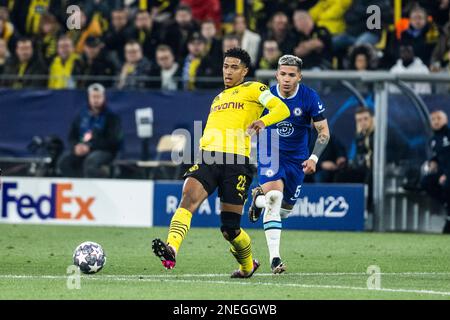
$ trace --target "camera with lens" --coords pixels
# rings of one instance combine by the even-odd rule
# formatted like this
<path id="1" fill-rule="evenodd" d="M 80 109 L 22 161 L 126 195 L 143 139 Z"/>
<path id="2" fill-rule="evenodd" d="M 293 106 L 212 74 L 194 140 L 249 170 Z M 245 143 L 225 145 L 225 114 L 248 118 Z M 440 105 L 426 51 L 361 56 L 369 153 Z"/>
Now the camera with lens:
<path id="1" fill-rule="evenodd" d="M 50 135 L 45 137 L 38 136 L 34 136 L 30 142 L 27 147 L 28 151 L 33 154 L 40 158 L 49 160 L 47 161 L 42 161 L 40 164 L 36 163 L 30 167 L 30 173 L 38 176 L 56 176 L 57 162 L 62 153 L 64 149 L 64 143 L 58 136 L 54 135 Z"/>

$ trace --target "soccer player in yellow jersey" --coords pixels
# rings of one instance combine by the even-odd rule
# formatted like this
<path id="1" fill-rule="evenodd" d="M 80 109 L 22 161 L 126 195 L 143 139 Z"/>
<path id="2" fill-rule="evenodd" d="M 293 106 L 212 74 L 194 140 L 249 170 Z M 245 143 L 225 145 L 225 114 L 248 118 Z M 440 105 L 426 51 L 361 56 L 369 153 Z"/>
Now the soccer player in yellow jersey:
<path id="1" fill-rule="evenodd" d="M 246 51 L 239 48 L 229 49 L 224 55 L 223 70 L 223 77 L 225 88 L 213 101 L 210 109 L 210 113 L 200 143 L 200 151 L 198 161 L 184 175 L 185 180 L 180 205 L 172 218 L 166 243 L 159 239 L 153 239 L 152 250 L 166 269 L 174 268 L 180 247 L 189 229 L 192 216 L 202 202 L 218 188 L 218 192 L 221 202 L 221 231 L 224 237 L 231 245 L 230 251 L 239 263 L 239 269 L 232 273 L 231 278 L 250 278 L 259 266 L 259 262 L 252 258 L 251 241 L 250 237 L 240 226 L 244 205 L 252 178 L 252 173 L 249 161 L 251 146 L 251 135 L 257 133 L 261 130 L 290 116 L 290 112 L 288 108 L 279 98 L 274 96 L 263 83 L 255 82 L 243 82 L 251 62 L 250 57 Z M 261 118 L 262 113 L 265 108 L 270 112 Z"/>

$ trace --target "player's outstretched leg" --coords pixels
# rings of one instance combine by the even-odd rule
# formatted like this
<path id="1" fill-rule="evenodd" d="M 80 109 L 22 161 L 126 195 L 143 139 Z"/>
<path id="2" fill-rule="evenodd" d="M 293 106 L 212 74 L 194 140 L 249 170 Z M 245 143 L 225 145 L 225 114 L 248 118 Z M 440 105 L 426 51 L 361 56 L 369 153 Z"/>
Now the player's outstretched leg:
<path id="1" fill-rule="evenodd" d="M 239 269 L 234 271 L 231 275 L 231 278 L 250 278 L 256 271 L 259 268 L 260 264 L 258 260 L 252 258 L 251 244 L 251 240 L 248 234 L 242 229 L 239 229 L 242 231 L 240 233 L 234 240 L 230 241 L 231 245 L 230 251 L 233 255 L 239 264 Z"/>
<path id="2" fill-rule="evenodd" d="M 266 207 L 263 220 L 264 224 L 264 229 L 270 257 L 270 263 L 273 273 L 276 274 L 284 272 L 286 269 L 280 258 L 280 246 L 282 225 L 281 220 L 280 212 L 282 203 L 283 195 L 281 191 L 276 190 L 272 190 L 266 193 Z"/>
<path id="3" fill-rule="evenodd" d="M 161 261 L 163 265 L 166 269 L 174 269 L 176 262 L 176 255 L 180 248 L 181 244 L 190 228 L 190 225 L 192 217 L 192 213 L 186 209 L 182 208 L 178 208 L 172 218 L 166 244 L 159 239 L 153 240 L 152 248 L 154 253 Z"/>
<path id="4" fill-rule="evenodd" d="M 252 276 L 255 271 L 259 268 L 260 264 L 258 261 L 253 259 L 251 247 L 251 240 L 249 236 L 240 226 L 241 215 L 235 212 L 221 211 L 221 231 L 225 239 L 230 242 L 231 246 L 230 251 L 233 255 L 239 264 L 239 269 L 232 273 L 231 278 L 248 278 Z"/>
<path id="5" fill-rule="evenodd" d="M 176 254 L 173 248 L 169 246 L 160 239 L 157 238 L 152 241 L 152 249 L 154 253 L 161 261 L 163 265 L 166 269 L 172 269 L 175 267 L 176 261 Z"/>
<path id="6" fill-rule="evenodd" d="M 248 213 L 249 218 L 250 222 L 254 223 L 258 221 L 261 215 L 263 210 L 266 206 L 264 193 L 263 189 L 259 186 L 258 186 L 252 190 L 252 200 Z"/>

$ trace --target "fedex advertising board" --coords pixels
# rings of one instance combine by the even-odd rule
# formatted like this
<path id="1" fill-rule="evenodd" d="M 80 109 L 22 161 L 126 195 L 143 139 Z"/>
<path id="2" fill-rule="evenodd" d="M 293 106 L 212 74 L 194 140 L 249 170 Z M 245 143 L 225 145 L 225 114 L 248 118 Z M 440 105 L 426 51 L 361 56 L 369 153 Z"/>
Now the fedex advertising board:
<path id="1" fill-rule="evenodd" d="M 35 223 L 89 225 L 148 227 L 152 225 L 152 206 L 153 182 L 147 181 L 92 179 L 87 180 L 79 179 L 17 178 L 7 177 L 3 180 L 2 188 L 0 192 L 0 222 L 9 223 Z"/>

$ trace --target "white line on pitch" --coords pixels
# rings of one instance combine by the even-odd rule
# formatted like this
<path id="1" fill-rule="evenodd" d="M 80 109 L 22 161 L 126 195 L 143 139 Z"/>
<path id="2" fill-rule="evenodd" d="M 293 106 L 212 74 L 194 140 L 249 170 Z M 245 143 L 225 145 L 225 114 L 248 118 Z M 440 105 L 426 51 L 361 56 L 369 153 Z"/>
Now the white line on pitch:
<path id="1" fill-rule="evenodd" d="M 312 288 L 333 289 L 358 290 L 363 291 L 388 292 L 404 293 L 425 294 L 433 295 L 450 296 L 450 292 L 418 289 L 405 289 L 399 288 L 395 289 L 391 288 L 369 289 L 366 287 L 357 287 L 337 285 L 323 285 L 307 284 L 285 283 L 261 282 L 246 282 L 230 280 L 232 281 L 210 280 L 186 280 L 178 279 L 174 276 L 170 276 L 165 278 L 152 276 L 148 275 L 144 278 L 143 276 L 130 276 L 128 275 L 124 276 L 104 275 L 102 276 L 89 276 L 83 277 L 84 280 L 111 281 L 126 281 L 149 282 L 163 282 L 186 283 L 201 283 L 235 285 L 241 285 L 245 286 L 252 285 L 273 286 L 282 287 Z M 0 275 L 0 278 L 15 279 L 67 279 L 67 276 L 35 275 Z M 271 274 L 259 274 L 262 275 L 273 275 Z"/>
<path id="2" fill-rule="evenodd" d="M 140 279 L 145 278 L 171 278 L 194 277 L 204 278 L 223 277 L 229 277 L 230 273 L 217 274 L 219 273 L 211 274 L 184 274 L 170 273 L 170 271 L 166 274 L 157 274 L 117 275 L 100 274 L 96 275 L 85 275 L 85 277 L 112 278 L 136 278 Z M 286 273 L 282 275 L 275 275 L 271 273 L 255 273 L 253 277 L 273 277 L 302 276 L 366 276 L 369 274 L 362 272 L 334 272 L 336 273 L 329 272 L 303 273 Z M 395 272 L 389 273 L 376 273 L 380 275 L 393 276 L 450 276 L 450 272 Z M 0 275 L 0 278 L 14 278 L 18 279 L 23 278 L 44 278 L 53 279 L 66 278 L 66 276 L 42 275 Z"/>
<path id="3" fill-rule="evenodd" d="M 142 277 L 147 278 L 160 277 L 165 278 L 172 277 L 176 278 L 183 277 L 229 277 L 230 275 L 229 273 L 219 274 L 180 274 L 172 273 L 171 275 L 169 270 L 167 274 L 140 275 L 101 275 L 108 277 Z M 336 272 L 338 273 L 286 273 L 282 275 L 282 277 L 291 276 L 366 276 L 369 274 L 362 272 L 349 273 L 341 272 L 343 273 Z M 402 273 L 376 273 L 377 275 L 396 276 L 450 276 L 450 272 L 406 272 Z M 256 273 L 252 276 L 257 277 L 276 277 L 281 275 L 275 275 L 272 273 Z"/>

